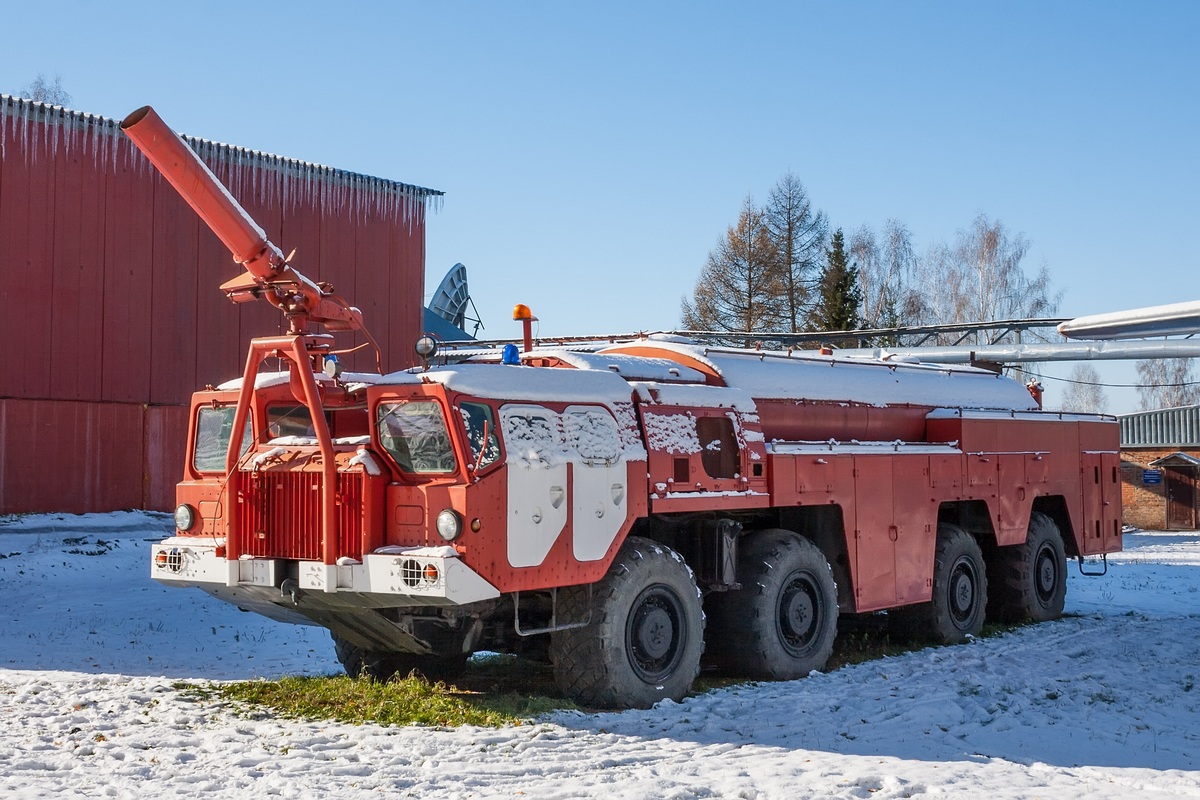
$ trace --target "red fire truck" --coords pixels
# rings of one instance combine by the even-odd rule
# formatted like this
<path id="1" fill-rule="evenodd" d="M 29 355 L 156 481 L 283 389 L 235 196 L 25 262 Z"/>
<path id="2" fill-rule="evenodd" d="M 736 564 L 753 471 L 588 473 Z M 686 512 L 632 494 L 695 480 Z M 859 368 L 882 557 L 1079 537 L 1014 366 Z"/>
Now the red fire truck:
<path id="1" fill-rule="evenodd" d="M 1023 385 L 982 369 L 846 358 L 812 352 L 743 350 L 651 337 L 586 352 L 533 348 L 526 329 L 525 351 L 382 375 L 342 372 L 328 331 L 364 330 L 358 310 L 297 272 L 179 138 L 147 107 L 132 113 L 121 126 L 248 268 L 223 288 L 233 298 L 264 297 L 290 320 L 287 334 L 254 340 L 241 378 L 195 394 L 174 536 L 153 546 L 152 575 L 165 583 L 192 587 L 274 619 L 328 627 L 347 673 L 380 678 L 417 669 L 431 678 L 452 678 L 477 650 L 516 652 L 549 658 L 564 694 L 592 707 L 645 706 L 688 693 L 704 658 L 736 675 L 777 679 L 799 678 L 827 664 L 841 615 L 884 611 L 895 628 L 941 643 L 961 642 L 980 631 L 985 619 L 1052 620 L 1063 612 L 1068 559 L 1105 554 L 1122 546 L 1117 426 L 1111 418 L 1043 412 Z M 285 371 L 264 371 L 267 358 L 283 360 Z"/>

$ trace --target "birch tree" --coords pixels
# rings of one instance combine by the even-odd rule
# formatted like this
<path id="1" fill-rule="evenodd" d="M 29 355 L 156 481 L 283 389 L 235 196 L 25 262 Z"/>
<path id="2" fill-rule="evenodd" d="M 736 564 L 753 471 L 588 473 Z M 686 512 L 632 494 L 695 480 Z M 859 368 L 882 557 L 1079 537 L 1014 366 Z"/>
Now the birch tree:
<path id="1" fill-rule="evenodd" d="M 861 294 L 861 323 L 863 328 L 889 328 L 917 322 L 922 304 L 919 292 L 914 287 L 915 263 L 911 234 L 905 225 L 897 220 L 889 219 L 884 225 L 882 235 L 878 237 L 870 228 L 864 225 L 851 235 L 849 243 L 849 258 L 856 266 Z"/>
<path id="2" fill-rule="evenodd" d="M 18 95 L 32 100 L 49 104 L 67 106 L 71 101 L 71 95 L 63 88 L 61 75 L 55 75 L 52 81 L 46 78 L 45 74 L 39 73 L 30 84 L 18 90 Z"/>
<path id="3" fill-rule="evenodd" d="M 1035 318 L 1050 316 L 1056 312 L 1062 293 L 1053 291 L 1047 266 L 1028 273 L 1022 263 L 1031 245 L 1023 234 L 1011 234 L 1000 220 L 992 220 L 980 213 L 967 229 L 958 231 L 954 246 L 934 245 L 921 261 L 918 270 L 922 290 L 919 318 L 923 324 L 949 324 L 995 320 Z M 974 333 L 966 341 L 982 344 Z"/>
<path id="4" fill-rule="evenodd" d="M 1071 372 L 1068 385 L 1063 395 L 1061 410 L 1069 412 L 1088 413 L 1108 413 L 1108 399 L 1102 387 L 1099 373 L 1091 363 L 1075 364 Z"/>
<path id="5" fill-rule="evenodd" d="M 1194 371 L 1194 359 L 1185 358 L 1142 359 L 1136 363 L 1139 382 L 1138 390 L 1142 410 L 1152 410 L 1192 405 L 1200 403 L 1200 387 L 1197 387 Z"/>

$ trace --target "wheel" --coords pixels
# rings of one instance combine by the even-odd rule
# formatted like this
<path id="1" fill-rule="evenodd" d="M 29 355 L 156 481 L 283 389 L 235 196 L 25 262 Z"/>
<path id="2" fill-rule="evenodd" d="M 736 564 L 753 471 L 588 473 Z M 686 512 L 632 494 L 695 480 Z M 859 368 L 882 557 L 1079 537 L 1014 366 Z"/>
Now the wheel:
<path id="1" fill-rule="evenodd" d="M 989 564 L 992 595 L 988 608 L 988 617 L 1009 622 L 1017 622 L 1026 620 L 1045 621 L 1061 617 L 1065 605 L 1067 566 L 1064 544 L 1059 529 L 1051 518 L 1039 511 L 1031 515 L 1026 542 L 1020 545 L 1000 549 L 998 556 Z"/>
<path id="2" fill-rule="evenodd" d="M 837 589 L 829 563 L 821 551 L 811 542 L 785 530 L 767 530 L 747 536 L 739 554 L 738 579 L 743 589 L 710 596 L 711 616 L 709 647 L 715 662 L 727 673 L 767 679 L 795 679 L 824 668 L 831 654 L 837 631 Z"/>
<path id="3" fill-rule="evenodd" d="M 591 619 L 587 626 L 552 633 L 550 655 L 557 683 L 566 696 L 586 706 L 607 708 L 648 707 L 663 699 L 681 700 L 689 691 L 698 672 L 703 648 L 704 613 L 693 573 L 679 554 L 667 547 L 645 539 L 630 537 L 623 545 L 605 577 L 591 588 L 590 600 L 587 586 L 566 588 L 558 593 L 560 619 Z"/>
<path id="4" fill-rule="evenodd" d="M 358 647 L 333 635 L 336 656 L 348 675 L 353 678 L 361 678 L 378 681 L 386 681 L 396 675 L 403 678 L 414 672 L 432 682 L 449 681 L 461 676 L 466 666 L 469 654 L 432 655 L 392 652 L 370 651 Z"/>
<path id="5" fill-rule="evenodd" d="M 975 539 L 964 529 L 955 525 L 939 525 L 935 558 L 932 599 L 928 603 L 891 610 L 889 615 L 900 632 L 912 638 L 927 640 L 940 644 L 961 643 L 982 630 L 987 604 L 987 575 L 981 549 Z"/>

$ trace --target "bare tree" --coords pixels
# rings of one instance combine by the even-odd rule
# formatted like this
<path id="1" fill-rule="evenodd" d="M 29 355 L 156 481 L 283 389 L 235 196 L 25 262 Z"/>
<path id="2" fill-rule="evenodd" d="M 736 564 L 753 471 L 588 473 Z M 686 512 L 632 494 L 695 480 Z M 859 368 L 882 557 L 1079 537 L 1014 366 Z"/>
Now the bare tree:
<path id="1" fill-rule="evenodd" d="M 1062 293 L 1052 291 L 1048 269 L 1044 265 L 1034 274 L 1027 273 L 1022 263 L 1030 244 L 1023 234 L 1011 235 L 1002 222 L 979 214 L 968 229 L 959 231 L 954 246 L 934 245 L 920 262 L 919 269 L 922 301 L 919 315 L 921 322 L 928 324 L 947 324 L 993 320 L 1045 317 L 1056 312 Z"/>
<path id="2" fill-rule="evenodd" d="M 1089 363 L 1075 364 L 1071 372 L 1068 386 L 1064 392 L 1061 404 L 1061 410 L 1069 412 L 1092 413 L 1108 413 L 1108 399 L 1103 389 L 1099 373 L 1094 366 Z"/>
<path id="3" fill-rule="evenodd" d="M 850 260 L 857 270 L 861 293 L 861 323 L 866 328 L 892 327 L 918 322 L 917 313 L 922 305 L 919 293 L 915 290 L 913 280 L 916 264 L 913 251 L 911 234 L 905 225 L 897 220 L 891 219 L 885 223 L 882 236 L 877 238 L 873 230 L 864 225 L 851 235 L 848 248 Z"/>
<path id="4" fill-rule="evenodd" d="M 801 180 L 789 171 L 772 189 L 765 208 L 764 222 L 778 252 L 777 296 L 773 304 L 775 331 L 799 332 L 808 328 L 815 299 L 814 294 L 824 259 L 827 221 L 824 213 L 814 209 Z"/>
<path id="5" fill-rule="evenodd" d="M 1175 359 L 1151 359 L 1141 360 L 1136 363 L 1139 380 L 1138 388 L 1142 411 L 1193 405 L 1200 402 L 1200 389 L 1197 385 L 1193 371 L 1194 359 L 1179 358 Z"/>
<path id="6" fill-rule="evenodd" d="M 44 74 L 39 72 L 33 82 L 17 91 L 20 96 L 36 101 L 54 105 L 67 105 L 71 103 L 71 96 L 63 87 L 61 75 L 56 74 L 51 82 Z"/>
<path id="7" fill-rule="evenodd" d="M 776 275 L 779 254 L 765 223 L 765 212 L 754 205 L 752 197 L 746 197 L 736 225 L 730 228 L 709 254 L 690 301 L 685 297 L 682 302 L 682 324 L 686 329 L 718 331 L 770 331 L 772 320 L 772 299 L 777 296 Z"/>

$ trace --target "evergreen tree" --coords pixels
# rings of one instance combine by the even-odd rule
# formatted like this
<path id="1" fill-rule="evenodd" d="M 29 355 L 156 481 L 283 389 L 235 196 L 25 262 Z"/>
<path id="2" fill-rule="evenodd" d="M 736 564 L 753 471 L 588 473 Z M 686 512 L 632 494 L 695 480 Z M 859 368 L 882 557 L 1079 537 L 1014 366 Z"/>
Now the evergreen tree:
<path id="1" fill-rule="evenodd" d="M 823 331 L 842 331 L 855 329 L 859 326 L 862 297 L 857 268 L 847 260 L 843 232 L 839 227 L 833 235 L 830 246 L 826 251 L 826 262 L 819 279 L 817 303 L 813 315 L 813 329 Z"/>

